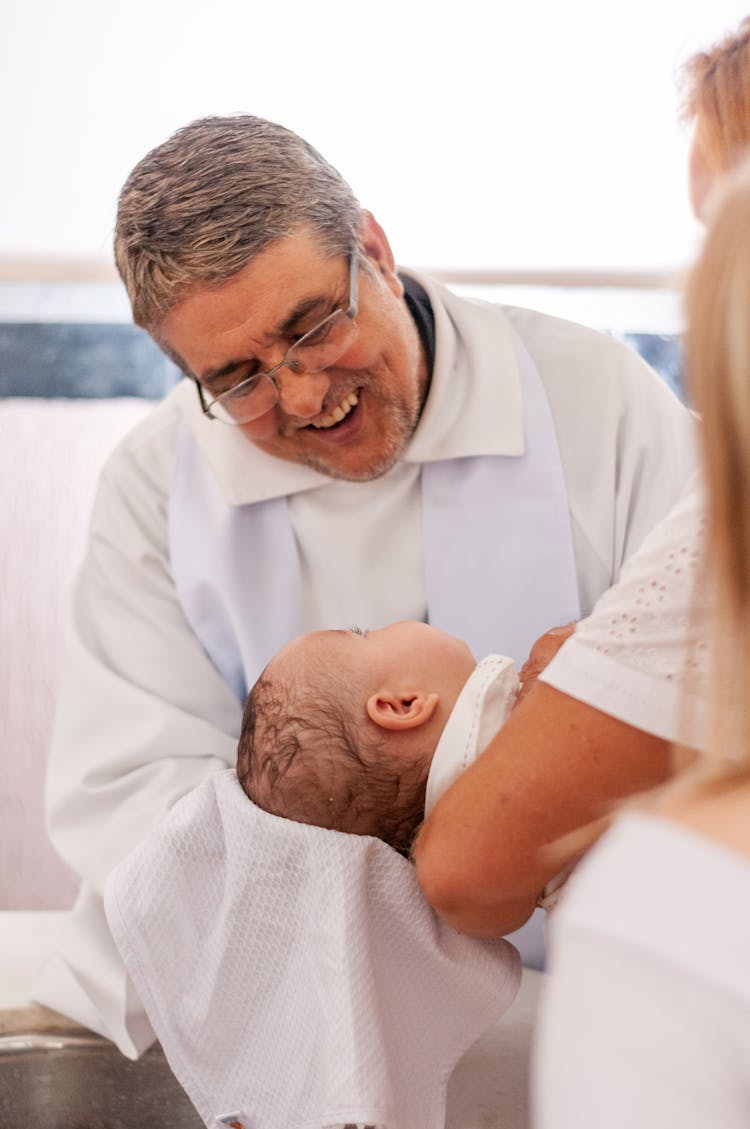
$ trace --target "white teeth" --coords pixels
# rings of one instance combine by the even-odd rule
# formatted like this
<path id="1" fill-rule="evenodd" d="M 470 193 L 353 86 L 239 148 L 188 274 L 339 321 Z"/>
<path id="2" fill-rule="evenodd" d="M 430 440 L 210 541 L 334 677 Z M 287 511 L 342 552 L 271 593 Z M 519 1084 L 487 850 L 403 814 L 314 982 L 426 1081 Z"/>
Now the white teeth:
<path id="1" fill-rule="evenodd" d="M 344 419 L 358 402 L 358 395 L 353 391 L 331 412 L 313 424 L 314 428 L 321 429 L 329 428 Z"/>

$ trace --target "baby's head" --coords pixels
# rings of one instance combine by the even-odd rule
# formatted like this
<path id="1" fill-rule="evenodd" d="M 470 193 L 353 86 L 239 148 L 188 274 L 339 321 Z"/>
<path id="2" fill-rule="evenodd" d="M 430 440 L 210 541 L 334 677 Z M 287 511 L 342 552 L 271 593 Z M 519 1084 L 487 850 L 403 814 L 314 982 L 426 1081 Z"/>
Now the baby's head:
<path id="1" fill-rule="evenodd" d="M 459 693 L 476 664 L 465 643 L 431 626 L 407 620 L 373 632 L 327 631 L 300 636 L 280 650 L 251 689 L 246 702 L 238 751 L 237 773 L 244 790 L 254 803 L 273 814 L 326 828 L 380 837 L 398 850 L 407 851 L 423 815 L 426 780 L 436 745 Z"/>

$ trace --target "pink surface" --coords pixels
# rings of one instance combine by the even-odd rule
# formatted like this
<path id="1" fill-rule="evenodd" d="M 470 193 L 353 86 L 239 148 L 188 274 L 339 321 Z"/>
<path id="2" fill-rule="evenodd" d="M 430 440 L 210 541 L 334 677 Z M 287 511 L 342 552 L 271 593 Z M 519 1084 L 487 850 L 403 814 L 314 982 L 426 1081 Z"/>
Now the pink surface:
<path id="1" fill-rule="evenodd" d="M 55 909 L 71 906 L 78 882 L 56 854 L 45 834 L 43 803 L 44 774 L 51 731 L 55 691 L 61 659 L 60 618 L 75 568 L 83 552 L 87 522 L 99 469 L 112 446 L 148 411 L 150 403 L 139 400 L 46 400 L 0 399 L 0 766 L 0 909 Z"/>

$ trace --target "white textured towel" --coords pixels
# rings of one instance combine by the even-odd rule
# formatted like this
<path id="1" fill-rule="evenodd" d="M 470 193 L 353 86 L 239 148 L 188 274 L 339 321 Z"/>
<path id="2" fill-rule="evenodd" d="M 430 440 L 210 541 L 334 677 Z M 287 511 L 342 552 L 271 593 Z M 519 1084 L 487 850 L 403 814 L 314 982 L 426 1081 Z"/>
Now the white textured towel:
<path id="1" fill-rule="evenodd" d="M 515 703 L 520 686 L 513 659 L 493 654 L 480 661 L 462 689 L 443 731 L 432 761 L 428 778 L 425 803 L 425 815 L 429 815 L 440 797 L 458 777 L 484 750 L 489 742 L 505 722 Z"/>
<path id="2" fill-rule="evenodd" d="M 261 811 L 247 799 L 232 770 L 215 775 L 176 805 L 156 832 L 112 872 L 105 893 L 107 916 L 115 939 L 172 1068 L 207 1125 L 234 1124 L 253 1129 L 312 1129 L 356 1123 L 399 1129 L 443 1129 L 447 1081 L 458 1059 L 513 1001 L 520 979 L 520 960 L 508 941 L 481 941 L 459 935 L 437 917 L 420 892 L 412 865 L 381 841 L 290 822 Z"/>

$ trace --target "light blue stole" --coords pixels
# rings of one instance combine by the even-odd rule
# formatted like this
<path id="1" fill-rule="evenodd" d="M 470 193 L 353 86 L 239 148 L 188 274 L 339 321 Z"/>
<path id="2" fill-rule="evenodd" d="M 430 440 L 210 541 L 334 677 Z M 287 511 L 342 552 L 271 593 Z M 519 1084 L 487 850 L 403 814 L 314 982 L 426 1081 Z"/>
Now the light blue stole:
<path id="1" fill-rule="evenodd" d="M 555 430 L 545 391 L 530 355 L 515 336 L 524 407 L 524 454 L 520 456 L 479 456 L 422 464 L 421 480 L 428 622 L 464 639 L 478 659 L 491 651 L 506 654 L 523 663 L 535 639 L 549 628 L 581 617 L 567 495 Z M 170 556 L 176 589 L 186 618 L 211 660 L 241 702 L 273 653 L 302 630 L 300 570 L 298 552 L 284 497 L 240 506 L 227 505 L 186 424 L 179 441 L 169 508 Z"/>

